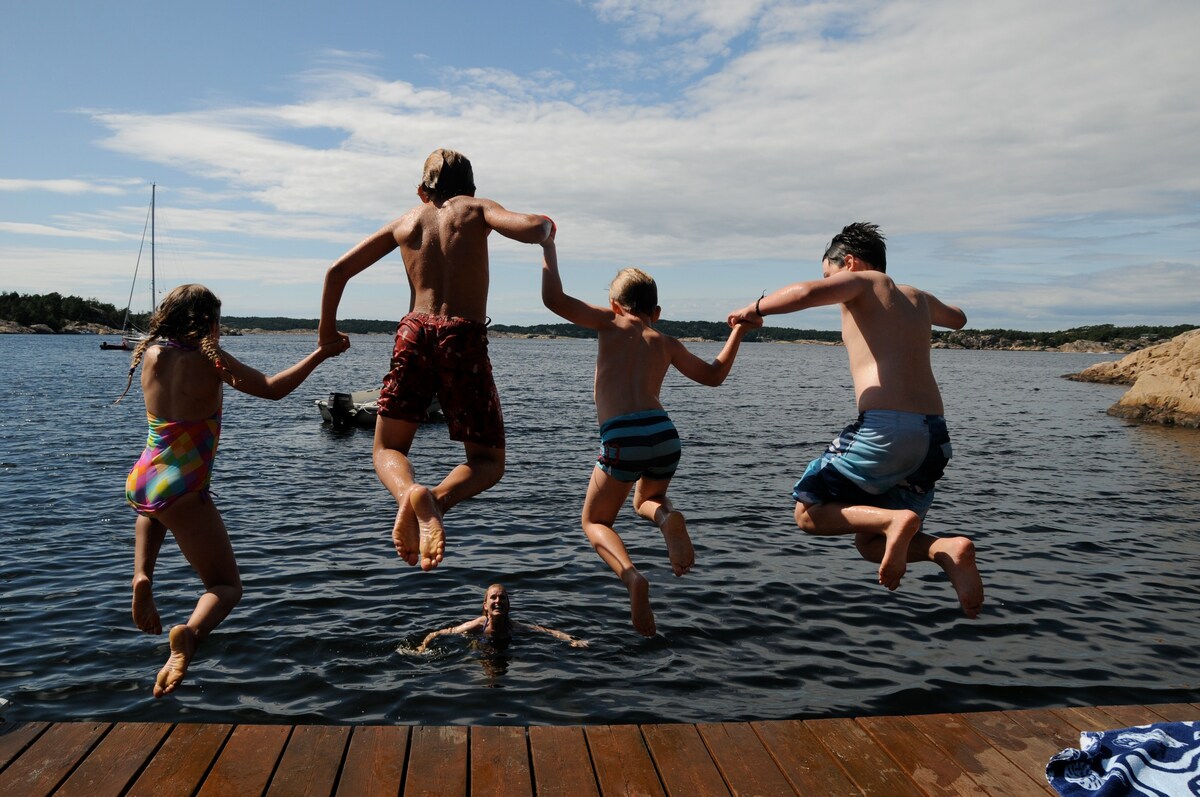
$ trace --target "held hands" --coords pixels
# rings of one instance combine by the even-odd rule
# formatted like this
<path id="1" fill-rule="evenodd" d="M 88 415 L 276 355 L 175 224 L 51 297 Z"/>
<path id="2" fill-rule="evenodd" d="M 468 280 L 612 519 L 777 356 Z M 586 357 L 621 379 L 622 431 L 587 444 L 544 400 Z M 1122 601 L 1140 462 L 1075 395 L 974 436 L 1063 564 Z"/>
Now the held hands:
<path id="1" fill-rule="evenodd" d="M 727 319 L 728 325 L 732 328 L 743 325 L 750 329 L 759 328 L 763 326 L 763 317 L 757 313 L 754 303 L 744 308 L 730 313 Z"/>
<path id="2" fill-rule="evenodd" d="M 555 222 L 548 216 L 543 215 L 542 218 L 550 223 L 550 229 L 546 237 L 542 243 L 543 247 L 554 244 L 557 228 Z"/>
<path id="3" fill-rule="evenodd" d="M 347 334 L 341 333 L 337 333 L 336 337 L 331 340 L 325 341 L 318 341 L 318 350 L 324 359 L 337 356 L 346 351 L 350 348 L 350 340 Z"/>

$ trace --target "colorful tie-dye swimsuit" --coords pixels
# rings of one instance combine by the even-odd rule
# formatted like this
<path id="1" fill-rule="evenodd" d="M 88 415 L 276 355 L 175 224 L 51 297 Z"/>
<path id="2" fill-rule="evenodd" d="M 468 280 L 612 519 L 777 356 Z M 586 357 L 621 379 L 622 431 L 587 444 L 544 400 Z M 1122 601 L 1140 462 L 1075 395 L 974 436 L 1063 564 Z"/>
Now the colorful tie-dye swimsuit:
<path id="1" fill-rule="evenodd" d="M 163 511 L 179 498 L 194 491 L 207 496 L 213 462 L 220 432 L 221 414 L 219 409 L 212 417 L 199 420 L 172 420 L 158 418 L 147 412 L 149 431 L 145 450 L 127 477 L 126 488 L 126 500 L 139 514 L 154 515 Z"/>

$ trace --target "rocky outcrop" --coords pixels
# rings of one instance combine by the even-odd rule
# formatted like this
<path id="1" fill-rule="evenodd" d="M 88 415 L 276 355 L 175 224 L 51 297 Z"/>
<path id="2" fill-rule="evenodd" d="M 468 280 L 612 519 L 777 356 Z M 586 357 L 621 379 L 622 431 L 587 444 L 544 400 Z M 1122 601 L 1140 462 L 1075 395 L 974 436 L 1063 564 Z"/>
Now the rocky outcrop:
<path id="1" fill-rule="evenodd" d="M 1200 328 L 1182 334 L 1168 342 L 1134 352 L 1118 361 L 1097 364 L 1067 377 L 1078 381 L 1130 385 L 1130 390 L 1107 412 L 1116 416 L 1157 423 L 1200 428 Z"/>

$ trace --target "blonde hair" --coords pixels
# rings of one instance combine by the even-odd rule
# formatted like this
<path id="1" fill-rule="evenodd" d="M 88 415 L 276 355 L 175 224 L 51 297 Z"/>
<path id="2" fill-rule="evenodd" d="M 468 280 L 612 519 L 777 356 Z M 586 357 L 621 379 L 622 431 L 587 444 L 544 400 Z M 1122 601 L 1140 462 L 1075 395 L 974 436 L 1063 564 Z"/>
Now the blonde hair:
<path id="1" fill-rule="evenodd" d="M 473 195 L 476 190 L 471 163 L 464 155 L 455 151 L 439 148 L 430 154 L 424 163 L 421 187 L 433 198 L 443 200 L 460 195 Z"/>
<path id="2" fill-rule="evenodd" d="M 657 287 L 653 278 L 642 270 L 630 267 L 620 270 L 610 285 L 609 299 L 625 309 L 638 314 L 652 316 L 658 306 Z"/>
<path id="3" fill-rule="evenodd" d="M 157 340 L 173 340 L 179 343 L 197 347 L 216 368 L 224 370 L 220 361 L 218 342 L 219 332 L 214 332 L 214 324 L 219 323 L 221 302 L 209 289 L 199 284 L 185 284 L 174 288 L 165 296 L 151 316 L 147 336 L 139 342 L 132 355 L 126 388 L 116 402 L 124 398 L 131 386 L 133 376 L 148 347 Z"/>

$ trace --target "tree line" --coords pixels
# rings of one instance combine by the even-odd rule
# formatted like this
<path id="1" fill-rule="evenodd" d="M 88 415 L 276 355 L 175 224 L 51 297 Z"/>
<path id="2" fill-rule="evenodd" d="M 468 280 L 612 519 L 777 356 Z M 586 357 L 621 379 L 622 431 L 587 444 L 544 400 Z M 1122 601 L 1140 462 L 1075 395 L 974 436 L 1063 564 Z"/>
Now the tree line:
<path id="1" fill-rule="evenodd" d="M 1076 341 L 1107 343 L 1126 340 L 1143 341 L 1148 345 L 1172 338 L 1198 326 L 1194 325 L 1157 326 L 1120 326 L 1101 324 L 1050 332 L 1030 332 L 1003 329 L 934 331 L 933 340 L 976 349 L 985 340 L 989 346 L 1017 344 L 1052 348 Z M 97 324 L 117 329 L 122 327 L 125 311 L 107 303 L 56 293 L 34 295 L 0 292 L 0 319 L 24 326 L 44 324 L 56 332 L 76 324 Z M 260 329 L 266 331 L 317 330 L 318 320 L 282 317 L 226 316 L 221 319 L 224 326 L 235 329 Z M 726 340 L 730 329 L 722 322 L 660 320 L 655 328 L 674 337 L 716 341 Z M 839 331 L 795 329 L 787 327 L 767 326 L 747 333 L 746 341 L 811 341 L 841 343 Z M 519 325 L 494 324 L 489 328 L 504 334 L 572 338 L 596 338 L 596 332 L 570 323 Z M 396 320 L 338 319 L 339 331 L 358 334 L 392 334 L 396 327 Z M 148 313 L 133 313 L 129 318 L 135 326 L 146 329 Z"/>

